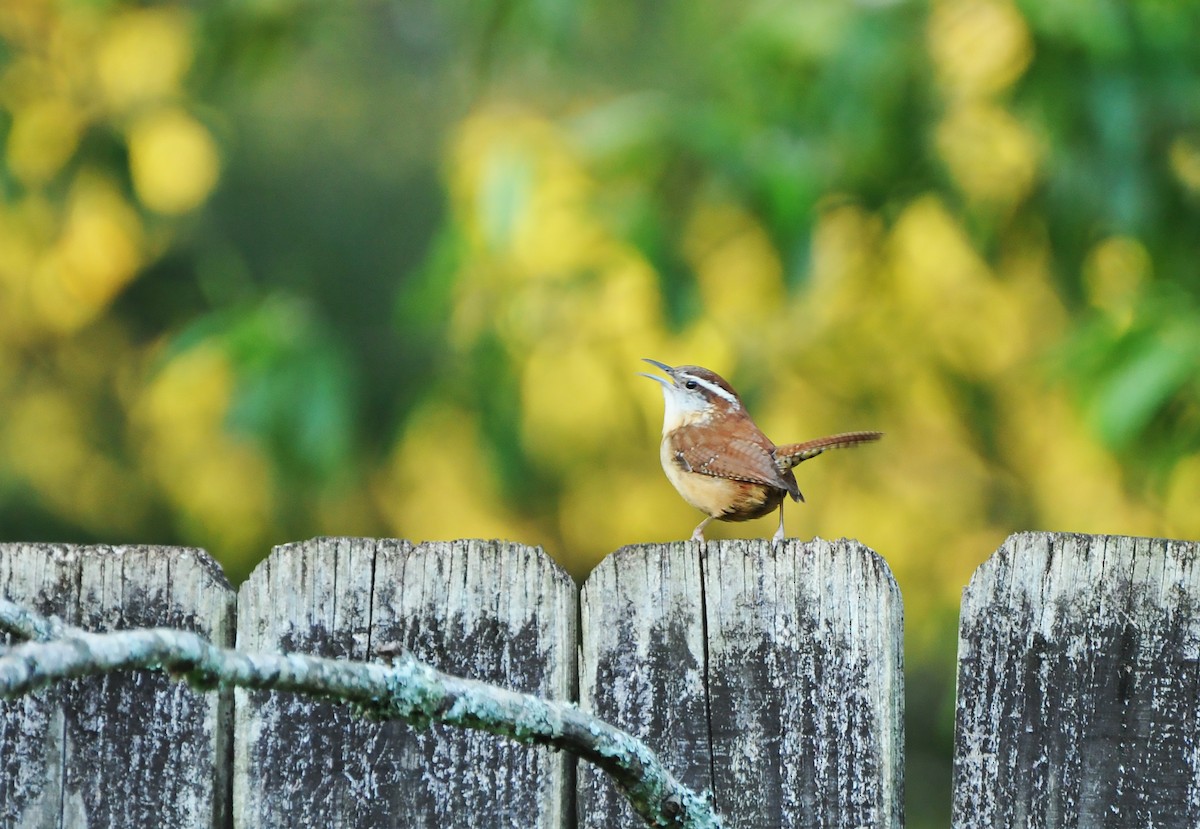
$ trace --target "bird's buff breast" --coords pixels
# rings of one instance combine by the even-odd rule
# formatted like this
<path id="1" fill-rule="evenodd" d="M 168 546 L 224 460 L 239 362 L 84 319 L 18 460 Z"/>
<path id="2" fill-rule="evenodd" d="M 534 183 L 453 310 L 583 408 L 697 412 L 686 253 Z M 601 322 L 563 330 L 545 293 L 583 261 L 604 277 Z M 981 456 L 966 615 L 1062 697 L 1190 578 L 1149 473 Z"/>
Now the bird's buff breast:
<path id="1" fill-rule="evenodd" d="M 682 497 L 695 508 L 719 520 L 728 521 L 743 521 L 761 517 L 777 509 L 785 494 L 783 490 L 761 484 L 716 477 L 684 469 L 677 461 L 668 441 L 664 439 L 660 447 L 660 458 L 665 474 Z"/>

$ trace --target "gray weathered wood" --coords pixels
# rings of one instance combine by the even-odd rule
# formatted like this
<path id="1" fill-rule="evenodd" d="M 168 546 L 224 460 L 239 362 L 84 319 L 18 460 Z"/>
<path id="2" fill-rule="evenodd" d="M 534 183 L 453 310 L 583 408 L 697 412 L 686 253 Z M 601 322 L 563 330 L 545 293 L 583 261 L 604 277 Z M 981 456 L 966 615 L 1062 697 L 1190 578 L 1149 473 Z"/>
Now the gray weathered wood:
<path id="1" fill-rule="evenodd" d="M 403 541 L 327 538 L 279 548 L 256 569 L 239 594 L 238 648 L 250 650 L 281 650 L 369 660 L 381 644 L 395 641 L 435 668 L 559 700 L 569 699 L 574 691 L 577 606 L 575 584 L 540 549 L 499 542 L 465 541 L 411 545 Z M 434 726 L 420 733 L 400 723 L 368 722 L 346 708 L 268 692 L 238 693 L 235 755 L 235 826 L 453 827 L 457 826 L 564 827 L 568 818 L 570 766 L 564 756 L 483 734 Z"/>
<path id="2" fill-rule="evenodd" d="M 697 791 L 711 790 L 710 752 L 704 679 L 705 655 L 700 560 L 694 545 L 654 544 L 623 548 L 602 561 L 587 580 L 581 596 L 580 707 L 623 729 L 647 743 L 684 784 Z M 578 827 L 641 826 L 640 821 L 609 780 L 594 768 L 580 763 L 578 771 Z"/>
<path id="3" fill-rule="evenodd" d="M 954 827 L 1194 827 L 1200 825 L 1200 736 L 1197 707 L 1200 658 L 1200 569 L 1197 565 L 1198 544 L 1157 539 L 1041 533 L 1015 534 L 976 572 L 964 594 L 960 627 L 953 821 Z"/>
<path id="4" fill-rule="evenodd" d="M 625 548 L 604 561 L 589 578 L 582 596 L 581 706 L 646 739 L 690 786 L 712 789 L 718 810 L 736 827 L 897 827 L 902 825 L 902 608 L 898 589 L 882 559 L 855 541 L 809 543 L 753 541 L 686 542 Z M 635 819 L 608 784 L 584 767 L 579 774 L 580 827 L 635 826 Z"/>
<path id="5" fill-rule="evenodd" d="M 18 827 L 99 826 L 107 827 L 184 826 L 227 826 L 231 700 L 229 694 L 199 693 L 160 674 L 120 673 L 66 682 L 16 700 L 0 702 L 0 825 Z M 148 626 L 168 626 L 195 632 L 221 645 L 232 645 L 234 594 L 218 567 L 203 551 L 183 548 L 0 544 L 0 594 L 80 627 L 99 631 Z"/>

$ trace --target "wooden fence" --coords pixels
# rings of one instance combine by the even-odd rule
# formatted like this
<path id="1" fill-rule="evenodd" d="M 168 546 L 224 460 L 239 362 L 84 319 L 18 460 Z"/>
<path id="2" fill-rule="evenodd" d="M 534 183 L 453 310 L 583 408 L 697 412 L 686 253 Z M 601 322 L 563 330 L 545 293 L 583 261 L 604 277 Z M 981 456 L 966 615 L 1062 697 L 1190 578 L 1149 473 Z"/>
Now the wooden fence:
<path id="1" fill-rule="evenodd" d="M 900 827 L 903 823 L 903 627 L 901 597 L 884 559 L 856 542 L 734 541 L 634 546 L 608 557 L 580 590 L 539 548 L 475 541 L 413 545 L 403 541 L 326 538 L 277 548 L 237 592 L 203 551 L 177 548 L 0 544 L 0 595 L 92 630 L 170 625 L 242 648 L 369 660 L 382 642 L 397 642 L 439 669 L 578 704 L 645 740 L 686 784 L 707 791 L 731 827 Z M 640 825 L 606 779 L 565 755 L 436 725 L 425 730 L 362 719 L 341 706 L 276 692 L 198 692 L 158 674 L 130 673 L 70 681 L 0 705 L 0 827 L 612 827 Z M 953 814 L 955 827 L 1200 827 L 1200 575 L 1195 542 L 1032 533 L 1015 535 L 978 570 L 964 594 L 960 630 Z"/>

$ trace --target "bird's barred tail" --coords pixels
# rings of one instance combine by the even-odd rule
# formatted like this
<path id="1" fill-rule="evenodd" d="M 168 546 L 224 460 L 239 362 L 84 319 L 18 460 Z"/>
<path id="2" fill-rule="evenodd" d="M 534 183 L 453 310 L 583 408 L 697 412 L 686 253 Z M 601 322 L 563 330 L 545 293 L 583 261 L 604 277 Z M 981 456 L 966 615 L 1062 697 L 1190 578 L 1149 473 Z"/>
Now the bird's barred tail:
<path id="1" fill-rule="evenodd" d="M 777 446 L 774 453 L 777 466 L 781 469 L 789 469 L 828 450 L 853 446 L 878 440 L 884 435 L 881 431 L 855 431 L 828 436 L 799 443 Z"/>

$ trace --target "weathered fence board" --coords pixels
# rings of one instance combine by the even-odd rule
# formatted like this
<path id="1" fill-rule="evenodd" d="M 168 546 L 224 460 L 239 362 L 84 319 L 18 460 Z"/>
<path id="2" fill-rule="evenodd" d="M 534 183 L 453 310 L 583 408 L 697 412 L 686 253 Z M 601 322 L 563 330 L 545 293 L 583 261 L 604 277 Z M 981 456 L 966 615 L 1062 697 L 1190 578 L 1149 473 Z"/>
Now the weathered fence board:
<path id="1" fill-rule="evenodd" d="M 650 544 L 624 548 L 605 559 L 589 576 L 581 596 L 580 707 L 622 728 L 647 743 L 682 782 L 698 792 L 711 789 L 712 777 L 710 741 L 705 690 L 705 640 L 700 558 L 694 546 Z M 607 778 L 591 766 L 580 764 L 578 771 L 578 827 L 640 826 L 640 821 Z"/>
<path id="2" fill-rule="evenodd" d="M 469 541 L 412 545 L 398 541 L 334 538 L 277 548 L 243 586 L 239 595 L 238 647 L 249 650 L 281 650 L 369 660 L 381 644 L 395 642 L 438 669 L 565 701 L 574 693 L 577 603 L 574 583 L 539 549 L 509 543 Z M 488 735 L 435 726 L 419 733 L 401 722 L 371 722 L 342 707 L 285 694 L 238 692 L 234 826 L 474 827 L 565 827 L 568 818 L 570 766 L 564 756 Z"/>
<path id="3" fill-rule="evenodd" d="M 735 826 L 898 827 L 902 824 L 902 613 L 899 591 L 883 560 L 857 541 L 771 544 L 765 541 L 729 541 L 640 546 L 623 549 L 600 565 L 585 585 L 582 599 L 581 706 L 645 738 L 690 785 L 712 789 L 718 808 Z M 637 826 L 632 813 L 591 769 L 580 769 L 580 826 Z"/>
<path id="4" fill-rule="evenodd" d="M 1200 727 L 1198 720 L 1200 648 L 1200 544 L 1156 539 L 1040 533 L 1014 534 L 975 574 L 964 594 L 960 630 L 953 817 L 954 827 L 1065 827 L 1197 827 L 1200 823 Z"/>
<path id="5" fill-rule="evenodd" d="M 731 826 L 897 827 L 901 825 L 902 615 L 898 590 L 881 558 L 855 542 L 709 542 L 629 547 L 603 561 L 584 587 L 579 638 L 576 589 L 540 549 L 476 540 L 424 545 L 362 539 L 320 539 L 278 549 L 241 588 L 236 611 L 239 648 L 371 659 L 381 644 L 393 641 L 439 669 L 562 700 L 579 691 L 581 706 L 643 737 L 690 787 L 710 791 Z M 0 705 L 0 826 L 241 826 L 466 826 L 564 827 L 577 797 L 579 827 L 633 826 L 637 821 L 607 781 L 583 763 L 575 786 L 568 758 L 477 733 L 369 721 L 346 709 L 289 694 L 196 692 L 155 673 L 120 673 L 57 685 Z M 1200 543 L 1059 534 L 1014 535 L 976 574 L 963 594 L 953 813 L 956 828 L 1195 827 L 1200 814 Z M 215 565 L 202 551 L 174 548 L 0 544 L 0 594 L 89 630 L 165 626 L 194 631 L 220 644 L 233 644 L 234 594 Z"/>
<path id="6" fill-rule="evenodd" d="M 162 675 L 120 673 L 66 682 L 0 706 L 0 826 L 38 827 L 83 826 L 124 827 L 168 826 L 223 827 L 228 810 L 230 694 L 199 693 Z M 100 631 L 149 626 L 167 626 L 196 632 L 223 646 L 233 644 L 234 593 L 215 563 L 203 551 L 181 548 L 1 544 L 0 549 L 0 594 L 83 628 Z"/>

